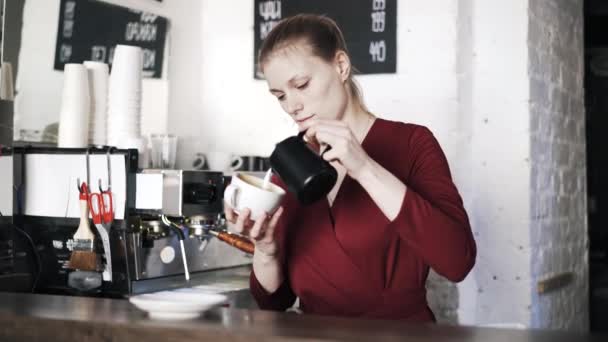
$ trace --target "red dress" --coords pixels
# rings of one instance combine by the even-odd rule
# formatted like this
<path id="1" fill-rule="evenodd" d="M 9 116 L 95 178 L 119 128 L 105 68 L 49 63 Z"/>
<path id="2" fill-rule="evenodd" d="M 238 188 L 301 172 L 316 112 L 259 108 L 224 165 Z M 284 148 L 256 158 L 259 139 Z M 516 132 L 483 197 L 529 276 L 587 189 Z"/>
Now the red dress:
<path id="1" fill-rule="evenodd" d="M 285 211 L 276 229 L 276 236 L 280 245 L 286 280 L 273 294 L 262 289 L 253 271 L 250 278 L 251 291 L 261 309 L 284 310 L 292 306 L 297 295 L 300 300 L 300 308 L 303 312 L 326 315 L 419 321 L 434 321 L 434 317 L 426 302 L 425 282 L 430 268 L 452 281 L 460 281 L 468 274 L 475 262 L 476 248 L 467 215 L 463 207 L 462 200 L 451 178 L 447 161 L 437 141 L 429 130 L 422 126 L 385 120 L 377 118 L 361 145 L 369 156 L 397 177 L 408 187 L 398 216 L 391 223 L 359 183 L 347 175 L 344 179 L 331 207 L 327 200 L 321 200 L 309 206 L 300 206 L 289 193 L 283 204 Z"/>

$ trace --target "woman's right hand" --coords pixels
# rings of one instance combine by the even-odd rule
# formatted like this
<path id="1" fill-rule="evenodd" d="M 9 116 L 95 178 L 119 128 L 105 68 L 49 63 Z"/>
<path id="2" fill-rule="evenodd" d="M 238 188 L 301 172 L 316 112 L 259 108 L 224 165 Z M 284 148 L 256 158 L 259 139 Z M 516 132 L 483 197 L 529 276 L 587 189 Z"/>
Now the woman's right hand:
<path id="1" fill-rule="evenodd" d="M 239 216 L 228 203 L 224 202 L 224 211 L 226 219 L 229 223 L 229 227 L 236 232 L 249 238 L 255 245 L 255 253 L 265 257 L 272 258 L 277 257 L 278 245 L 274 235 L 275 229 L 279 219 L 283 211 L 283 207 L 279 207 L 272 216 L 268 215 L 264 215 L 254 221 L 250 220 L 251 211 L 247 209 L 242 210 Z"/>

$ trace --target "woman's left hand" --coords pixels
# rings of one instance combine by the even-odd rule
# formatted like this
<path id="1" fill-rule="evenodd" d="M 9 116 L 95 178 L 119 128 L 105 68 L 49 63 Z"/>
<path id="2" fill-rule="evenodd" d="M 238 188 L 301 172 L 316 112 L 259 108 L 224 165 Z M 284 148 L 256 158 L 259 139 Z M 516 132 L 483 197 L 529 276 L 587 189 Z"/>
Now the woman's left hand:
<path id="1" fill-rule="evenodd" d="M 322 145 L 330 145 L 331 149 L 327 152 L 323 154 L 323 158 L 328 161 L 338 161 L 345 169 L 350 177 L 357 179 L 360 172 L 368 163 L 369 157 L 360 144 L 347 124 L 341 121 L 336 120 L 318 119 L 313 118 L 304 122 L 300 127 L 301 131 L 306 130 L 305 137 L 310 141 L 322 146 L 321 151 L 326 147 Z"/>

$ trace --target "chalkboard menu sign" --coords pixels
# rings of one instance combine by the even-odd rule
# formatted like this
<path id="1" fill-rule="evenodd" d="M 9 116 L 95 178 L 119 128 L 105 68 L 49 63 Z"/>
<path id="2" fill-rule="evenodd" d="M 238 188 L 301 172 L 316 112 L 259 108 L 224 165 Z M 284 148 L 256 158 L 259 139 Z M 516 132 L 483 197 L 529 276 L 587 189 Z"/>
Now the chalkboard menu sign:
<path id="1" fill-rule="evenodd" d="M 340 27 L 344 35 L 353 66 L 362 74 L 391 73 L 396 73 L 396 50 L 397 0 L 254 0 L 254 54 L 256 62 L 261 43 L 268 33 L 281 19 L 301 13 L 323 14 L 335 20 Z M 256 66 L 254 64 L 254 76 L 260 79 Z"/>
<path id="2" fill-rule="evenodd" d="M 144 77 L 161 78 L 168 19 L 156 15 L 94 0 L 61 0 L 55 56 L 54 69 L 62 71 L 65 63 L 81 63 L 87 60 L 99 61 L 111 64 L 114 47 L 119 44 L 139 46 L 143 51 L 143 71 Z"/>

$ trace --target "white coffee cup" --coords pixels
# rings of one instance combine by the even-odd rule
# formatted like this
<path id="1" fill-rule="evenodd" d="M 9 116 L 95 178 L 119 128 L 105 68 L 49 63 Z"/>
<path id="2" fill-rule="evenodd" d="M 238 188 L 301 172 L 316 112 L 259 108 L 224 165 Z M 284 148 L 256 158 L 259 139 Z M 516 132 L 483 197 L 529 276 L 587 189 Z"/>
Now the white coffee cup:
<path id="1" fill-rule="evenodd" d="M 220 171 L 222 172 L 227 171 L 233 171 L 240 168 L 243 163 L 243 159 L 240 157 L 228 152 L 218 151 L 211 151 L 204 154 L 210 171 Z"/>
<path id="2" fill-rule="evenodd" d="M 264 183 L 263 179 L 252 175 L 239 172 L 235 172 L 232 177 L 231 183 L 227 187 L 224 193 L 224 201 L 234 209 L 238 213 L 247 208 L 251 210 L 250 218 L 255 220 L 261 217 L 266 213 L 270 215 L 276 211 L 281 202 L 283 197 L 286 193 L 282 188 L 270 182 L 267 189 L 263 188 Z"/>

